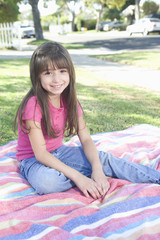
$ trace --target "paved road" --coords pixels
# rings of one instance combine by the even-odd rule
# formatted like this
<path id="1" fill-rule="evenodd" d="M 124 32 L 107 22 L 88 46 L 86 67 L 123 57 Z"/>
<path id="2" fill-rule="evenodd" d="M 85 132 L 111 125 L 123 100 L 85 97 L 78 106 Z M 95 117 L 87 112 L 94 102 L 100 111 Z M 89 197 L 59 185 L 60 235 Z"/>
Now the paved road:
<path id="1" fill-rule="evenodd" d="M 111 81 L 129 84 L 133 87 L 136 85 L 139 86 L 143 87 L 148 88 L 155 91 L 160 91 L 160 71 L 152 70 L 150 70 L 146 68 L 140 68 L 132 66 L 124 65 L 105 61 L 98 59 L 93 58 L 88 56 L 88 55 L 97 54 L 105 54 L 117 51 L 115 50 L 113 51 L 109 49 L 103 47 L 99 47 L 95 49 L 93 49 L 69 50 L 75 66 L 81 67 L 93 72 L 98 76 L 100 76 L 104 79 Z M 23 51 L 0 51 L 0 59 L 11 58 L 29 58 L 33 52 L 35 48 L 36 47 L 31 47 L 26 45 L 25 47 L 24 45 Z M 59 40 L 55 38 L 51 40 Z M 60 36 L 56 36 L 57 38 Z"/>
<path id="2" fill-rule="evenodd" d="M 83 43 L 89 47 L 91 46 L 98 47 L 96 48 L 102 47 L 108 50 L 113 51 L 117 51 L 122 50 L 126 51 L 137 50 L 155 50 L 159 51 L 160 49 L 160 35 L 156 34 L 154 34 L 147 36 L 143 36 L 140 34 L 136 34 L 132 36 L 128 36 L 127 32 L 124 31 L 120 32 L 116 31 L 112 31 L 110 32 L 102 32 L 95 34 L 96 33 L 76 34 L 57 35 L 51 34 L 47 34 L 46 33 L 45 38 L 57 41 L 64 43 Z"/>
<path id="3" fill-rule="evenodd" d="M 116 38 L 103 40 L 85 41 L 84 44 L 88 46 L 92 46 L 97 47 L 99 46 L 110 49 L 111 50 L 117 50 L 115 51 L 122 50 L 128 51 L 133 50 L 155 50 L 160 51 L 160 37 L 158 36 L 148 36 L 146 37 L 132 37 Z"/>

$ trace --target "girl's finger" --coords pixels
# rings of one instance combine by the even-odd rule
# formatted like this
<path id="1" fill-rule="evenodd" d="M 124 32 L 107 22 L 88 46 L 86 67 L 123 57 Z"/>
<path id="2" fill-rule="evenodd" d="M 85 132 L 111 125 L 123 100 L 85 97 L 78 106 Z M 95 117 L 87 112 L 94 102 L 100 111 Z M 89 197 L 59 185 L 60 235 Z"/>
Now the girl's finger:
<path id="1" fill-rule="evenodd" d="M 90 196 L 87 190 L 84 190 L 83 193 L 88 199 Z"/>
<path id="2" fill-rule="evenodd" d="M 91 188 L 88 190 L 91 196 L 95 199 L 97 199 L 101 197 L 101 195 L 99 191 L 95 185 L 93 188 Z"/>

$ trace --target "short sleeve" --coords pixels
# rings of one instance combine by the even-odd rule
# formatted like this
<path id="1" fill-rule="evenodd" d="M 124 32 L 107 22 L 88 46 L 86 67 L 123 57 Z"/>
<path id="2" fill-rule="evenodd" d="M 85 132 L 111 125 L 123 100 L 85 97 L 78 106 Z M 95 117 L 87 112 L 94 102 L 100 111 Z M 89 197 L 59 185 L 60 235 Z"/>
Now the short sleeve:
<path id="1" fill-rule="evenodd" d="M 22 119 L 25 120 L 32 120 L 36 122 L 39 122 L 40 124 L 42 117 L 42 112 L 40 107 L 37 101 L 35 96 L 34 96 L 30 98 L 27 103 L 25 107 Z"/>
<path id="2" fill-rule="evenodd" d="M 78 115 L 79 117 L 83 115 L 82 107 L 81 106 L 79 102 L 78 103 Z"/>

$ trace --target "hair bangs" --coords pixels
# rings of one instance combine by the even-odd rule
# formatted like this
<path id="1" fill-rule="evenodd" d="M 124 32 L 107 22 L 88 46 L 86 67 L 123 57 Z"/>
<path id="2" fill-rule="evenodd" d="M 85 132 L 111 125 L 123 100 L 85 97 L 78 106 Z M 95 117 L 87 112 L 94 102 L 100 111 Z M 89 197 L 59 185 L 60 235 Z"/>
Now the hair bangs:
<path id="1" fill-rule="evenodd" d="M 68 69 L 70 68 L 70 66 L 67 60 L 64 55 L 57 55 L 59 56 L 54 56 L 52 60 L 51 61 L 51 62 L 53 69 L 65 69 L 63 68 Z"/>
<path id="2" fill-rule="evenodd" d="M 36 63 L 37 67 L 36 70 L 37 68 L 37 74 L 38 72 L 37 76 L 38 75 L 45 71 L 49 69 L 50 64 L 52 64 L 51 60 L 49 56 L 42 56 L 38 59 L 37 60 L 37 65 Z"/>
<path id="3" fill-rule="evenodd" d="M 65 57 L 65 56 L 61 55 L 63 56 L 56 56 L 58 57 L 53 56 L 52 58 L 48 56 L 44 56 L 40 58 L 37 64 L 37 71 L 35 71 L 39 74 L 38 75 L 45 71 L 49 70 L 51 68 L 55 70 L 58 69 L 64 69 L 64 68 L 69 70 L 70 68 L 70 66 L 68 62 Z"/>

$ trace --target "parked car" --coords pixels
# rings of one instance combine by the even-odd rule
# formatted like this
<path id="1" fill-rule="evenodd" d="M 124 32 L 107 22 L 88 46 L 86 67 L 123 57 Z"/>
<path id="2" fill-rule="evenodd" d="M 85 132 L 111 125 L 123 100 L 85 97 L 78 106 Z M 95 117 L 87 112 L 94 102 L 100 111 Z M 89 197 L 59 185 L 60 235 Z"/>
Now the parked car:
<path id="1" fill-rule="evenodd" d="M 104 31 L 117 30 L 125 30 L 126 28 L 126 24 L 125 24 L 121 21 L 114 21 L 110 22 L 108 24 L 104 24 L 103 29 Z"/>
<path id="2" fill-rule="evenodd" d="M 160 20 L 160 14 L 156 13 L 155 14 L 151 14 L 147 16 L 144 17 L 146 18 L 159 18 Z"/>
<path id="3" fill-rule="evenodd" d="M 126 29 L 130 36 L 131 35 L 134 33 L 142 33 L 143 35 L 147 35 L 152 32 L 156 32 L 160 33 L 160 19 L 156 18 L 144 18 L 137 21 L 137 22 L 133 24 L 128 26 Z"/>
<path id="4" fill-rule="evenodd" d="M 100 31 L 104 31 L 104 26 L 110 24 L 112 22 L 110 21 L 101 21 L 98 28 L 99 28 Z"/>
<path id="5" fill-rule="evenodd" d="M 21 37 L 23 38 L 28 37 L 26 38 L 35 37 L 35 31 L 34 27 L 27 25 L 21 25 L 20 28 Z"/>

